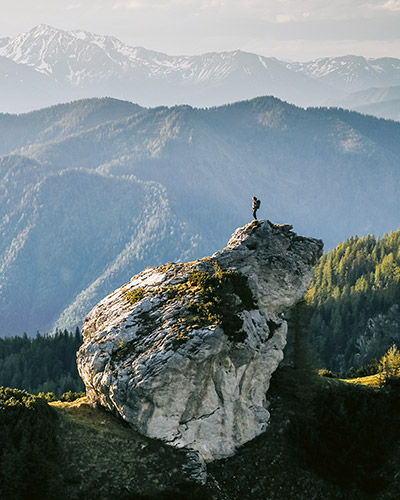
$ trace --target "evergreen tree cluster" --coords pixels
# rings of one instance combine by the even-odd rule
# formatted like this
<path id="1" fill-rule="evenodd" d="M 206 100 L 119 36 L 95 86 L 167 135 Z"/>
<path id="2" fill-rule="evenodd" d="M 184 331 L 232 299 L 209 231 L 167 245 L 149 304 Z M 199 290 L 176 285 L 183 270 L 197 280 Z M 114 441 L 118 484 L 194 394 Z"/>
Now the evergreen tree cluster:
<path id="1" fill-rule="evenodd" d="M 394 454 L 399 441 L 399 386 L 394 387 L 389 391 L 376 391 L 370 388 L 348 384 L 338 384 L 316 388 L 312 401 L 304 412 L 300 411 L 292 419 L 289 425 L 288 434 L 299 456 L 321 476 L 346 488 L 354 488 L 370 494 L 378 492 L 387 486 L 385 474 L 386 468 L 390 470 L 389 460 Z M 383 498 L 395 498 L 390 496 Z"/>
<path id="2" fill-rule="evenodd" d="M 57 488 L 57 483 L 59 454 L 57 437 L 58 425 L 56 412 L 43 400 L 26 392 L 8 388 L 0 387 L 0 499 L 5 500 L 25 500 L 62 498 Z"/>
<path id="3" fill-rule="evenodd" d="M 82 343 L 82 338 L 78 327 L 75 332 L 58 331 L 53 335 L 42 335 L 38 332 L 35 338 L 30 338 L 25 334 L 21 337 L 12 337 L 0 338 L 0 385 L 7 387 L 25 390 L 34 394 L 51 392 L 58 396 L 68 391 L 79 392 L 84 390 L 84 385 L 78 373 L 76 363 L 76 352 Z"/>
<path id="4" fill-rule="evenodd" d="M 393 343 L 400 343 L 400 229 L 377 239 L 371 235 L 361 238 L 353 237 L 342 243 L 329 253 L 324 254 L 315 270 L 313 282 L 306 296 L 306 300 L 309 310 L 309 319 L 308 326 L 312 344 L 324 366 L 335 371 L 347 371 L 352 367 L 357 368 L 381 357 Z"/>

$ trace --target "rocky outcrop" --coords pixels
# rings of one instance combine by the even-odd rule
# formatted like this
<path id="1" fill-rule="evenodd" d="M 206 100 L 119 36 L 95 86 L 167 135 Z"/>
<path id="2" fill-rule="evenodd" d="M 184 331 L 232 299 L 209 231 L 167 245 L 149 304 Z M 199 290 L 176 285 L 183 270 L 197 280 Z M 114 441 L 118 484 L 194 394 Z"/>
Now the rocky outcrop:
<path id="1" fill-rule="evenodd" d="M 205 461 L 232 455 L 237 447 L 250 440 L 265 430 L 270 416 L 266 396 L 272 374 L 283 358 L 287 329 L 283 313 L 304 296 L 312 277 L 312 267 L 322 252 L 322 241 L 297 236 L 288 225 L 277 226 L 267 221 L 253 222 L 235 231 L 225 249 L 209 257 L 188 264 L 170 263 L 160 267 L 146 269 L 103 300 L 88 314 L 82 329 L 84 343 L 78 352 L 78 368 L 91 400 L 119 413 L 132 427 L 147 436 L 160 439 L 174 446 L 196 450 Z"/>

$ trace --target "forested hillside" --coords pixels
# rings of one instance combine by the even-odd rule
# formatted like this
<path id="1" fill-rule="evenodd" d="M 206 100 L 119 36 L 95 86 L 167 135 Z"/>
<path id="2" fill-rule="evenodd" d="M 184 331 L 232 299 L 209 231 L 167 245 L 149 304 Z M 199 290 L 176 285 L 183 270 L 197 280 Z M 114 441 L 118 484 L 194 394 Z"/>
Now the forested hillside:
<path id="1" fill-rule="evenodd" d="M 113 99 L 93 99 L 62 105 L 23 115 L 0 115 L 0 129 L 2 137 L 0 168 L 0 336 L 76 327 L 94 304 L 146 267 L 173 261 L 200 258 L 224 247 L 233 231 L 251 220 L 251 198 L 254 194 L 263 201 L 258 216 L 276 223 L 291 223 L 298 234 L 322 238 L 328 250 L 353 234 L 382 234 L 398 227 L 400 180 L 400 124 L 335 109 L 301 109 L 271 97 L 260 98 L 211 109 L 195 109 L 188 106 L 164 107 L 149 109 Z"/>
<path id="2" fill-rule="evenodd" d="M 314 281 L 305 298 L 311 313 L 309 328 L 312 343 L 322 363 L 325 367 L 335 371 L 345 371 L 352 367 L 357 368 L 380 358 L 394 342 L 400 345 L 400 229 L 379 239 L 371 235 L 364 237 L 353 237 L 342 243 L 329 253 L 324 254 L 315 270 Z"/>

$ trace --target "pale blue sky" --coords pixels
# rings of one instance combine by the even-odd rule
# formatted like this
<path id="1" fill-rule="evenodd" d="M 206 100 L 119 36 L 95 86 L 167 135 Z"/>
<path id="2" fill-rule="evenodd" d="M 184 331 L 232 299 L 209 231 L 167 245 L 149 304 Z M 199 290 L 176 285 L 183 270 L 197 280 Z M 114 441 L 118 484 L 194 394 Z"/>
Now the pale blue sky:
<path id="1" fill-rule="evenodd" d="M 240 49 L 282 59 L 307 60 L 318 57 L 355 54 L 371 57 L 391 56 L 400 58 L 400 0 L 96 0 L 0 0 L 0 37 L 13 36 L 24 31 L 28 31 L 37 24 L 46 24 L 66 30 L 82 29 L 100 34 L 112 35 L 133 46 L 141 46 L 171 54 L 198 54 L 206 52 Z"/>

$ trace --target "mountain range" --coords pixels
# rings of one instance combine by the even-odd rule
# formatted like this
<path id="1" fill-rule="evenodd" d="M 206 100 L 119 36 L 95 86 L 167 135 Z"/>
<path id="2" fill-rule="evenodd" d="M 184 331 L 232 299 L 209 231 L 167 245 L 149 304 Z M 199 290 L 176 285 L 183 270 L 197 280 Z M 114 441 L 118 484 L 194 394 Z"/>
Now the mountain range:
<path id="1" fill-rule="evenodd" d="M 338 106 L 354 110 L 364 114 L 367 114 L 382 118 L 390 119 L 400 121 L 400 85 L 396 86 L 383 88 L 380 87 L 376 88 L 374 87 L 349 94 L 347 97 L 337 100 L 335 104 Z"/>
<path id="2" fill-rule="evenodd" d="M 323 239 L 328 249 L 352 235 L 381 234 L 398 228 L 400 173 L 400 123 L 335 109 L 302 109 L 269 96 L 209 109 L 198 109 L 186 106 L 147 108 L 115 99 L 89 99 L 60 105 L 21 115 L 0 114 L 0 318 L 0 334 L 9 335 L 79 326 L 84 316 L 101 298 L 147 266 L 202 257 L 224 247 L 233 229 L 251 220 L 251 198 L 254 194 L 262 200 L 259 217 L 278 223 L 292 223 L 297 233 Z"/>
<path id="3" fill-rule="evenodd" d="M 136 102 L 143 106 L 151 106 L 185 104 L 200 107 L 216 106 L 264 95 L 272 95 L 291 103 L 301 106 L 339 105 L 346 98 L 351 101 L 348 107 L 353 108 L 351 97 L 353 93 L 372 88 L 383 89 L 400 85 L 400 59 L 392 58 L 369 59 L 359 56 L 347 56 L 316 59 L 308 62 L 288 62 L 238 50 L 219 53 L 208 53 L 197 56 L 171 56 L 139 47 L 129 47 L 114 37 L 98 35 L 84 31 L 65 31 L 40 24 L 27 33 L 22 33 L 13 38 L 0 38 L 0 111 L 15 113 L 24 112 L 54 104 L 83 98 L 108 96 Z M 400 108 L 398 101 L 384 112 L 386 118 L 397 119 Z"/>

